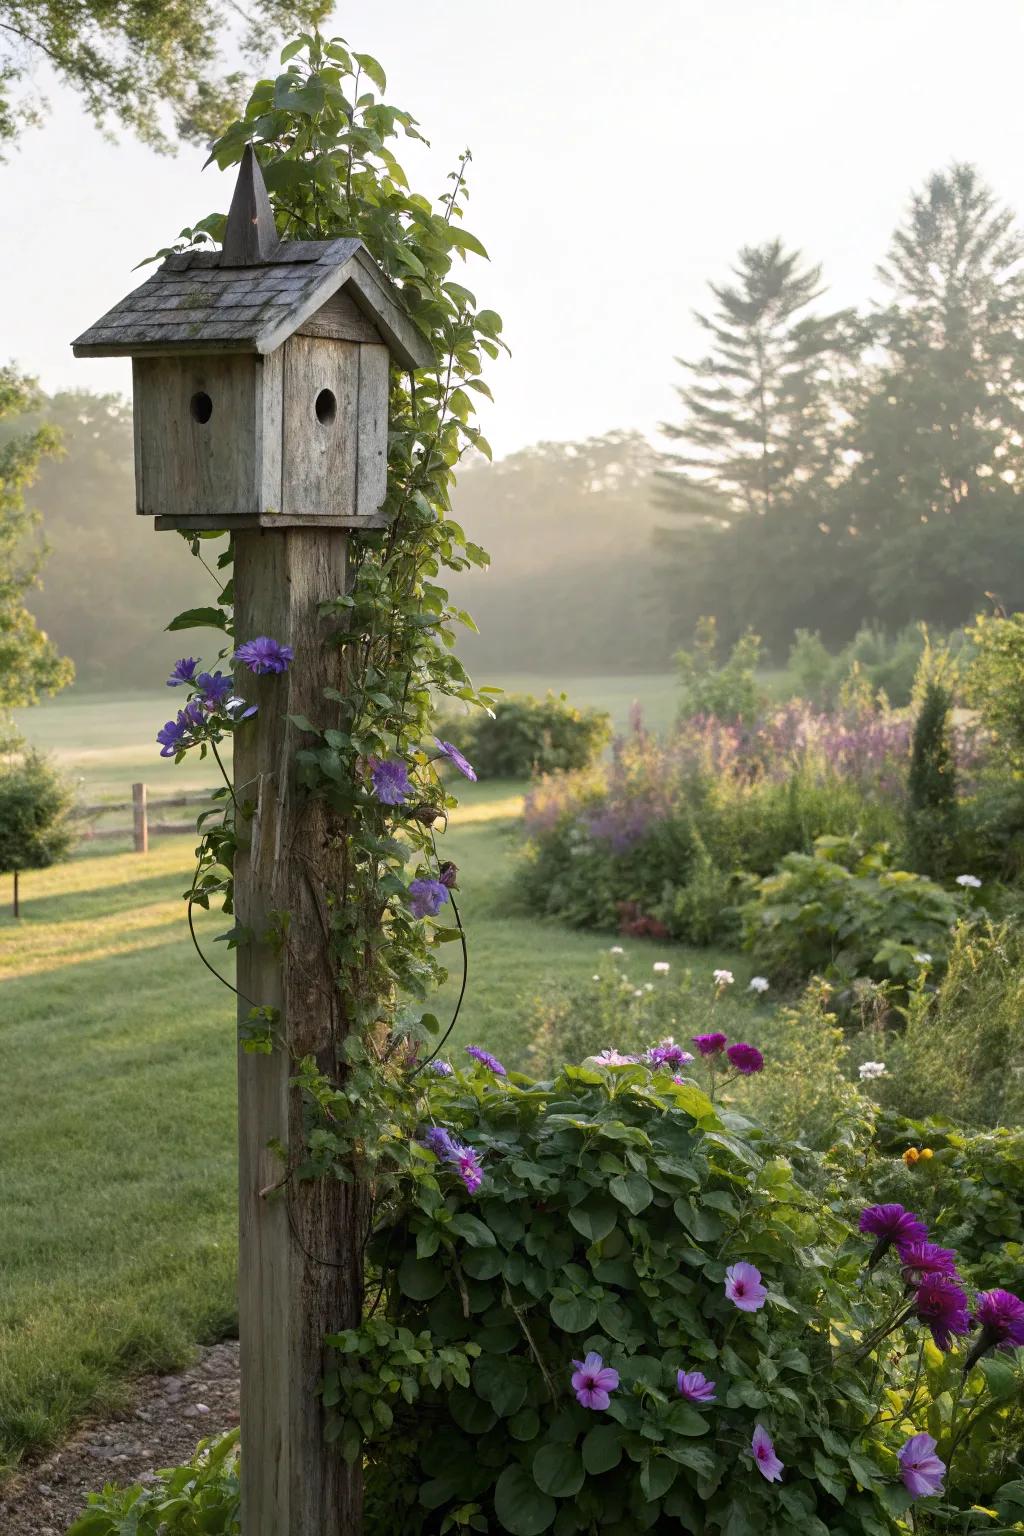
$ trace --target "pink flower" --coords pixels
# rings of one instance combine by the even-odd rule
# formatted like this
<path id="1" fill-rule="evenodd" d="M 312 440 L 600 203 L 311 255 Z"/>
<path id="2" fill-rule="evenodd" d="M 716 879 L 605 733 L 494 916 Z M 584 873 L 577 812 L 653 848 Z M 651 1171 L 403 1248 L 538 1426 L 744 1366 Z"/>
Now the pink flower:
<path id="1" fill-rule="evenodd" d="M 689 1402 L 697 1404 L 711 1403 L 716 1401 L 715 1392 L 716 1383 L 710 1381 L 699 1371 L 685 1372 L 680 1369 L 677 1373 L 677 1389 L 680 1395 Z"/>
<path id="2" fill-rule="evenodd" d="M 898 1454 L 903 1483 L 914 1499 L 942 1492 L 943 1479 L 946 1469 L 945 1465 L 935 1454 L 937 1441 L 925 1433 L 920 1433 L 908 1439 Z"/>
<path id="3" fill-rule="evenodd" d="M 575 1369 L 570 1380 L 579 1404 L 589 1409 L 604 1410 L 610 1406 L 610 1392 L 619 1387 L 619 1373 L 613 1368 L 605 1366 L 601 1355 L 591 1352 L 581 1361 L 572 1361 Z"/>
<path id="4" fill-rule="evenodd" d="M 762 1425 L 758 1424 L 752 1436 L 751 1449 L 757 1469 L 768 1482 L 781 1481 L 784 1465 L 777 1455 L 771 1438 Z"/>
<path id="5" fill-rule="evenodd" d="M 719 1055 L 724 1049 L 727 1043 L 727 1036 L 719 1032 L 715 1032 L 692 1037 L 693 1043 L 697 1045 L 702 1056 Z"/>
<path id="6" fill-rule="evenodd" d="M 767 1298 L 767 1291 L 763 1284 L 760 1271 L 753 1265 L 746 1262 L 739 1262 L 727 1268 L 725 1282 L 725 1294 L 741 1311 L 754 1312 L 763 1308 Z"/>
<path id="7" fill-rule="evenodd" d="M 755 1047 L 745 1042 L 741 1042 L 728 1047 L 726 1054 L 729 1061 L 738 1072 L 744 1075 L 753 1075 L 764 1069 L 764 1059 L 762 1053 Z"/>

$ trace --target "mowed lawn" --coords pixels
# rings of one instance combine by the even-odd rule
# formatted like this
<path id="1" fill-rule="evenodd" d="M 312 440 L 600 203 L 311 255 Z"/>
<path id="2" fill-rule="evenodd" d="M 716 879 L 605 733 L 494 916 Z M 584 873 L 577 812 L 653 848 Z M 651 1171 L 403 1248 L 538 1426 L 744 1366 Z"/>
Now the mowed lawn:
<path id="1" fill-rule="evenodd" d="M 0 1037 L 5 1087 L 0 1129 L 0 1466 L 33 1446 L 55 1442 L 82 1413 L 116 1403 L 130 1375 L 182 1363 L 195 1343 L 231 1332 L 235 1321 L 235 1062 L 233 997 L 199 964 L 188 938 L 182 894 L 190 879 L 190 838 L 156 838 L 149 854 L 86 852 L 62 866 L 22 877 L 22 921 L 10 917 L 10 879 L 0 879 Z M 466 1002 L 448 1048 L 457 1057 L 471 1040 L 485 1044 L 515 1067 L 524 1058 L 531 1000 L 554 982 L 588 977 L 609 937 L 572 932 L 516 910 L 511 879 L 523 785 L 468 785 L 442 849 L 460 868 L 461 907 L 469 934 L 470 963 Z M 123 764 L 148 748 L 112 731 L 116 709 L 104 723 L 117 759 L 105 769 L 101 746 L 92 762 L 93 783 L 115 784 Z M 722 958 L 668 946 L 636 944 L 636 963 L 645 970 L 659 957 L 705 969 Z M 231 958 L 214 940 L 229 924 L 221 914 L 196 914 L 206 953 L 224 970 Z M 460 977 L 452 976 L 436 1009 L 450 1012 Z M 449 944 L 446 956 L 457 970 L 460 947 Z M 65 736 L 62 750 L 72 757 L 76 745 Z"/>

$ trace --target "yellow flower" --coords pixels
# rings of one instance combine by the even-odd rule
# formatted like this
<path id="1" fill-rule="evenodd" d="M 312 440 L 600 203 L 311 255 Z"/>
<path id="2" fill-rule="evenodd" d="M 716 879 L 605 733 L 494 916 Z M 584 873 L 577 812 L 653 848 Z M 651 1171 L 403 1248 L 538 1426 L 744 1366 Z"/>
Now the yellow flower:
<path id="1" fill-rule="evenodd" d="M 920 1154 L 921 1159 L 931 1159 L 934 1155 L 932 1149 L 926 1147 L 921 1149 Z"/>
<path id="2" fill-rule="evenodd" d="M 921 1153 L 915 1148 L 909 1146 L 902 1155 L 902 1159 L 908 1168 L 914 1166 L 919 1160 Z"/>

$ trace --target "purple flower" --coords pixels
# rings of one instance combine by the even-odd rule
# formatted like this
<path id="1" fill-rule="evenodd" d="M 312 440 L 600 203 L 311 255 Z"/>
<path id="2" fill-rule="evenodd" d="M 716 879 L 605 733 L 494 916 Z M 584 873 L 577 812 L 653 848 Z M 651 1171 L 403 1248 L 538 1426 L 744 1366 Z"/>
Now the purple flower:
<path id="1" fill-rule="evenodd" d="M 685 1372 L 679 1369 L 676 1380 L 678 1393 L 689 1402 L 699 1404 L 711 1403 L 716 1401 L 715 1393 L 716 1383 L 708 1380 L 700 1371 Z"/>
<path id="2" fill-rule="evenodd" d="M 429 1069 L 438 1076 L 447 1078 L 452 1076 L 454 1070 L 448 1061 L 438 1058 L 433 1058 L 429 1063 Z"/>
<path id="3" fill-rule="evenodd" d="M 460 1145 L 443 1126 L 432 1125 L 424 1133 L 421 1139 L 424 1146 L 435 1153 L 438 1158 L 448 1160 L 455 1155 Z"/>
<path id="4" fill-rule="evenodd" d="M 751 1442 L 751 1452 L 758 1470 L 765 1479 L 770 1482 L 781 1481 L 784 1465 L 777 1455 L 771 1438 L 762 1425 L 757 1424 Z"/>
<path id="5" fill-rule="evenodd" d="M 906 1281 L 911 1285 L 918 1286 L 929 1276 L 942 1275 L 957 1279 L 956 1254 L 929 1241 L 897 1242 L 897 1250 Z"/>
<path id="6" fill-rule="evenodd" d="M 199 663 L 197 658 L 181 658 L 175 663 L 167 682 L 167 686 L 176 687 L 193 680 L 196 668 Z"/>
<path id="7" fill-rule="evenodd" d="M 501 1076 L 507 1075 L 505 1066 L 495 1057 L 483 1048 L 473 1045 L 468 1045 L 465 1052 L 486 1067 L 496 1075 Z"/>
<path id="8" fill-rule="evenodd" d="M 571 1377 L 571 1384 L 575 1392 L 577 1401 L 582 1407 L 598 1410 L 606 1410 L 610 1404 L 610 1392 L 619 1387 L 619 1373 L 613 1368 L 605 1366 L 601 1355 L 593 1352 L 587 1354 L 583 1361 L 573 1360 L 575 1368 Z"/>
<path id="9" fill-rule="evenodd" d="M 764 1069 L 764 1059 L 762 1053 L 755 1047 L 746 1043 L 738 1043 L 729 1047 L 726 1053 L 728 1059 L 734 1068 L 743 1075 L 753 1075 Z"/>
<path id="10" fill-rule="evenodd" d="M 902 1479 L 906 1488 L 914 1499 L 943 1492 L 943 1478 L 946 1471 L 945 1465 L 935 1454 L 937 1441 L 926 1433 L 919 1433 L 906 1441 L 898 1454 Z"/>
<path id="11" fill-rule="evenodd" d="M 477 773 L 461 752 L 452 744 L 433 737 L 441 755 L 448 759 L 469 781 L 477 781 Z"/>
<path id="12" fill-rule="evenodd" d="M 427 879 L 416 879 L 411 882 L 408 888 L 410 899 L 410 909 L 414 917 L 418 919 L 435 916 L 441 907 L 449 898 L 447 889 L 438 881 Z"/>
<path id="13" fill-rule="evenodd" d="M 760 1271 L 753 1265 L 746 1262 L 739 1262 L 727 1268 L 725 1280 L 725 1295 L 738 1309 L 749 1312 L 759 1311 L 764 1305 L 767 1298 L 767 1291 L 763 1284 Z"/>
<path id="14" fill-rule="evenodd" d="M 661 1066 L 669 1066 L 678 1067 L 693 1061 L 694 1057 L 668 1037 L 646 1053 L 646 1059 L 648 1064 L 654 1067 Z"/>
<path id="15" fill-rule="evenodd" d="M 717 1032 L 695 1036 L 691 1042 L 696 1045 L 702 1057 L 717 1055 L 722 1053 L 727 1043 L 727 1035 Z"/>
<path id="16" fill-rule="evenodd" d="M 444 861 L 439 865 L 438 876 L 440 883 L 450 890 L 457 889 L 457 867 L 452 861 Z"/>
<path id="17" fill-rule="evenodd" d="M 482 1184 L 484 1177 L 479 1156 L 473 1148 L 466 1146 L 458 1146 L 449 1160 L 454 1164 L 469 1194 L 475 1194 Z"/>
<path id="18" fill-rule="evenodd" d="M 408 776 L 407 764 L 402 759 L 382 760 L 373 757 L 369 763 L 373 790 L 381 804 L 394 805 L 400 804 L 414 791 Z"/>
<path id="19" fill-rule="evenodd" d="M 281 644 L 269 637 L 263 636 L 243 643 L 235 650 L 233 658 L 234 662 L 246 664 L 255 675 L 284 673 L 295 657 L 292 647 Z"/>
<path id="20" fill-rule="evenodd" d="M 201 690 L 201 702 L 205 708 L 212 711 L 219 707 L 233 692 L 233 682 L 231 678 L 219 671 L 212 673 L 206 672 L 200 673 L 195 679 L 196 686 Z"/>
<path id="21" fill-rule="evenodd" d="M 967 1296 L 958 1284 L 945 1274 L 926 1278 L 917 1289 L 914 1307 L 917 1318 L 927 1325 L 938 1348 L 945 1351 L 951 1347 L 954 1335 L 963 1336 L 970 1331 Z"/>
<path id="22" fill-rule="evenodd" d="M 876 1241 L 869 1260 L 869 1269 L 873 1269 L 894 1242 L 898 1245 L 927 1240 L 928 1235 L 926 1225 L 914 1214 L 906 1211 L 902 1205 L 894 1203 L 868 1207 L 862 1211 L 859 1221 L 859 1230 L 864 1234 L 874 1236 Z"/>
<path id="23" fill-rule="evenodd" d="M 183 710 L 179 711 L 175 721 L 168 721 L 158 733 L 156 739 L 161 746 L 160 757 L 171 757 L 195 744 L 196 738 L 195 732 L 205 724 L 201 708 L 196 701 L 191 701 Z"/>
<path id="24" fill-rule="evenodd" d="M 1011 1349 L 1024 1344 L 1024 1303 L 1015 1295 L 1001 1288 L 978 1294 L 973 1321 L 981 1327 L 981 1334 L 972 1348 L 964 1368 L 968 1371 L 985 1353 L 996 1347 Z"/>
<path id="25" fill-rule="evenodd" d="M 594 1058 L 596 1063 L 605 1067 L 637 1064 L 639 1059 L 636 1055 L 619 1053 L 616 1049 L 605 1049 Z"/>

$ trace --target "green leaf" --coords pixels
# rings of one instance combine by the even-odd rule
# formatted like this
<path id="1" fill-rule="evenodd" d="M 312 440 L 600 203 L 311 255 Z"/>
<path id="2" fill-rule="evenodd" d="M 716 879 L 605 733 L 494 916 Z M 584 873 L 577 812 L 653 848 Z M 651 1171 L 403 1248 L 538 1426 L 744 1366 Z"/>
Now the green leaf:
<path id="1" fill-rule="evenodd" d="M 519 1360 L 501 1355 L 484 1354 L 473 1364 L 472 1377 L 474 1390 L 502 1417 L 510 1417 L 522 1408 L 527 1395 L 528 1385 L 527 1378 Z"/>
<path id="2" fill-rule="evenodd" d="M 577 1333 L 586 1331 L 591 1328 L 597 1316 L 597 1304 L 588 1298 L 563 1291 L 558 1291 L 553 1294 L 549 1307 L 551 1317 L 556 1326 L 568 1333 Z"/>
<path id="3" fill-rule="evenodd" d="M 377 60 L 369 54 L 353 51 L 352 56 L 373 83 L 383 93 L 387 89 L 385 72 Z"/>
<path id="4" fill-rule="evenodd" d="M 503 1529 L 511 1536 L 538 1536 L 549 1528 L 555 1519 L 557 1506 L 553 1498 L 538 1489 L 532 1477 L 519 1465 L 506 1466 L 498 1479 L 494 1492 L 495 1511 Z"/>
<path id="5" fill-rule="evenodd" d="M 858 1483 L 865 1488 L 874 1489 L 881 1480 L 878 1468 L 871 1462 L 857 1455 L 851 1453 L 847 1458 L 849 1466 Z"/>
<path id="6" fill-rule="evenodd" d="M 441 1264 L 416 1258 L 411 1254 L 407 1254 L 400 1265 L 397 1278 L 401 1291 L 412 1299 L 420 1301 L 432 1299 L 444 1289 L 446 1282 L 445 1269 Z"/>
<path id="7" fill-rule="evenodd" d="M 601 1196 L 595 1195 L 588 1197 L 583 1203 L 569 1210 L 569 1220 L 579 1233 L 591 1243 L 597 1242 L 607 1237 L 616 1225 L 617 1213 L 615 1205 L 609 1200 Z"/>
<path id="8" fill-rule="evenodd" d="M 651 1203 L 653 1193 L 649 1182 L 641 1173 L 631 1172 L 614 1177 L 610 1180 L 608 1188 L 611 1195 L 629 1210 L 631 1214 L 637 1215 Z"/>
<path id="9" fill-rule="evenodd" d="M 595 1476 L 611 1470 L 619 1464 L 623 1453 L 622 1438 L 623 1430 L 616 1424 L 610 1423 L 597 1426 L 586 1435 L 581 1448 L 583 1464 L 588 1473 Z"/>
<path id="10" fill-rule="evenodd" d="M 228 617 L 221 609 L 213 607 L 200 607 L 183 611 L 174 617 L 166 627 L 167 631 L 174 631 L 197 627 L 208 627 L 230 633 L 230 625 Z"/>
<path id="11" fill-rule="evenodd" d="M 448 1225 L 450 1230 L 461 1236 L 474 1248 L 494 1247 L 496 1243 L 495 1236 L 487 1225 L 477 1217 L 470 1213 L 460 1213 L 452 1218 Z"/>
<path id="12" fill-rule="evenodd" d="M 580 1490 L 585 1479 L 585 1470 L 580 1454 L 571 1444 L 548 1444 L 539 1448 L 533 1460 L 533 1476 L 537 1485 L 542 1491 L 555 1497 L 572 1497 Z"/>
<path id="13" fill-rule="evenodd" d="M 678 1465 L 666 1456 L 656 1456 L 647 1459 L 641 1464 L 640 1479 L 641 1488 L 646 1499 L 653 1500 L 661 1498 L 672 1485 L 678 1473 Z"/>
<path id="14" fill-rule="evenodd" d="M 536 1437 L 540 1428 L 540 1419 L 538 1413 L 533 1408 L 525 1408 L 511 1417 L 508 1421 L 507 1428 L 510 1435 L 516 1440 L 523 1442 L 528 1442 Z"/>
<path id="15" fill-rule="evenodd" d="M 707 1434 L 711 1426 L 708 1417 L 687 1403 L 677 1402 L 671 1408 L 666 1419 L 667 1425 L 675 1432 L 690 1437 L 697 1437 Z"/>
<path id="16" fill-rule="evenodd" d="M 485 248 L 478 239 L 460 226 L 451 223 L 448 230 L 450 243 L 463 251 L 469 251 L 488 259 L 488 254 Z"/>

